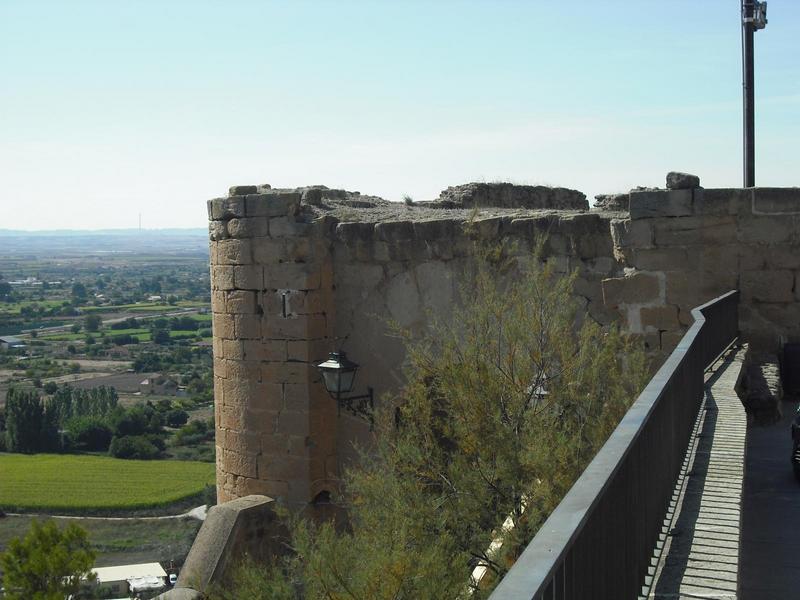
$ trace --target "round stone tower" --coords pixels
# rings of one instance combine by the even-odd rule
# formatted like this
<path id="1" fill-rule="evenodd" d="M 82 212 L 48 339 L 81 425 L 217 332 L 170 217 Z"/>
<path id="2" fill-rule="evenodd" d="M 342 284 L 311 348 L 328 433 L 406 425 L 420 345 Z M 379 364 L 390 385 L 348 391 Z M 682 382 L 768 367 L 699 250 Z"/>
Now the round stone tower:
<path id="1" fill-rule="evenodd" d="M 331 253 L 320 223 L 307 223 L 301 217 L 299 192 L 274 190 L 266 186 L 233 186 L 228 197 L 208 201 L 213 323 L 214 384 L 218 502 L 256 493 L 280 498 L 292 505 L 304 505 L 322 491 L 332 491 L 336 479 L 335 432 L 336 407 L 325 391 L 314 363 L 323 359 L 332 347 L 333 314 Z"/>

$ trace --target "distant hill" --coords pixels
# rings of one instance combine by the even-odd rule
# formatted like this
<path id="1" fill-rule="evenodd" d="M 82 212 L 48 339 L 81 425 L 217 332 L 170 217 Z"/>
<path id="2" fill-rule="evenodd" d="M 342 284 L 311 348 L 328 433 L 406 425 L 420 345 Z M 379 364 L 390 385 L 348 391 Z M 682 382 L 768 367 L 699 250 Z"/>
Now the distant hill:
<path id="1" fill-rule="evenodd" d="M 121 236 L 161 236 L 165 235 L 170 236 L 206 236 L 209 232 L 204 228 L 183 228 L 161 229 L 140 229 L 110 229 L 88 230 L 72 230 L 68 229 L 60 230 L 26 230 L 0 229 L 0 236 L 20 237 L 37 236 L 104 236 L 108 235 L 112 236 L 116 235 Z"/>
<path id="2" fill-rule="evenodd" d="M 70 230 L 47 230 L 31 231 L 0 229 L 0 257 L 17 258 L 22 256 L 41 257 L 120 254 L 177 255 L 208 256 L 208 233 L 206 229 L 198 228 L 184 229 L 142 229 Z"/>

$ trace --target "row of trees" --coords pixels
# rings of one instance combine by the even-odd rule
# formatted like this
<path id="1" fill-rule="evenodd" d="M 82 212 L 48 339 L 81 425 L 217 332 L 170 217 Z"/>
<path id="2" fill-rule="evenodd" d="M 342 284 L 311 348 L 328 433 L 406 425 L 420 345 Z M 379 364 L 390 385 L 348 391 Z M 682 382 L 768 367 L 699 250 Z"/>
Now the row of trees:
<path id="1" fill-rule="evenodd" d="M 587 319 L 578 328 L 572 292 L 574 277 L 559 278 L 536 258 L 514 265 L 497 253 L 488 256 L 462 292 L 462 302 L 451 322 L 437 324 L 423 340 L 406 334 L 408 363 L 404 390 L 394 398 L 384 398 L 376 417 L 374 448 L 363 454 L 360 467 L 350 470 L 334 501 L 347 511 L 347 523 L 316 524 L 296 516 L 290 520 L 292 554 L 265 567 L 251 564 L 240 568 L 234 587 L 213 592 L 216 599 L 246 598 L 280 600 L 345 598 L 356 599 L 478 599 L 486 596 L 601 446 L 645 382 L 644 354 L 613 327 L 604 329 Z M 486 567 L 488 575 L 479 582 L 470 577 L 474 566 Z M 495 538 L 502 542 L 497 550 L 488 548 Z M 498 530 L 508 517 L 511 528 Z"/>
<path id="2" fill-rule="evenodd" d="M 157 457 L 166 449 L 164 425 L 179 427 L 188 421 L 188 412 L 173 408 L 170 401 L 142 404 L 126 409 L 119 405 L 115 389 L 102 387 L 89 390 L 82 390 L 65 386 L 57 389 L 50 399 L 42 398 L 34 391 L 12 388 L 8 392 L 2 425 L 5 429 L 3 438 L 6 451 L 19 453 L 101 451 L 120 458 L 152 459 Z"/>

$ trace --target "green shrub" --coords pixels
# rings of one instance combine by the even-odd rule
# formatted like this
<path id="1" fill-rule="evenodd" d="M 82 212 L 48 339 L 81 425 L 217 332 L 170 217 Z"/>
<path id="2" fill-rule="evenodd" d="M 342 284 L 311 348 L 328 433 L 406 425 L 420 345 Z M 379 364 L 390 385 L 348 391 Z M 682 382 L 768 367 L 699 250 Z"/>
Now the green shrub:
<path id="1" fill-rule="evenodd" d="M 186 424 L 189 418 L 189 414 L 186 411 L 178 409 L 173 409 L 166 413 L 165 421 L 168 426 L 175 428 L 180 427 Z"/>
<path id="2" fill-rule="evenodd" d="M 133 459 L 148 460 L 157 458 L 160 453 L 159 449 L 145 436 L 123 436 L 113 438 L 110 444 L 109 451 L 110 456 L 123 459 Z"/>
<path id="3" fill-rule="evenodd" d="M 71 448 L 76 450 L 91 451 L 108 451 L 112 438 L 112 431 L 106 420 L 100 417 L 92 416 L 82 416 L 70 419 L 65 425 L 65 429 L 67 429 Z"/>

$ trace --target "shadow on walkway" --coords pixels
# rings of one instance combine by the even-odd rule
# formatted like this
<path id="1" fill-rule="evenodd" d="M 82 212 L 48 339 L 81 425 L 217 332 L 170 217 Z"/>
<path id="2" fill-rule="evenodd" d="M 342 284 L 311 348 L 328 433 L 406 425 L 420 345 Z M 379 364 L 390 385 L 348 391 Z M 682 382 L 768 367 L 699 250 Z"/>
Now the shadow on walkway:
<path id="1" fill-rule="evenodd" d="M 742 539 L 740 572 L 741 596 L 742 600 L 786 600 L 800 597 L 800 484 L 795 480 L 790 462 L 791 447 L 790 426 L 797 407 L 795 402 L 782 402 L 783 417 L 777 423 L 767 426 L 753 426 L 748 429 L 747 458 L 743 498 Z"/>

